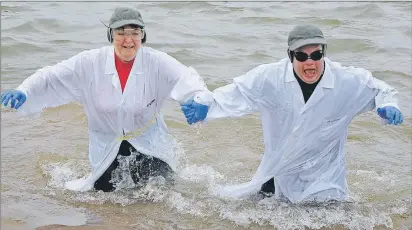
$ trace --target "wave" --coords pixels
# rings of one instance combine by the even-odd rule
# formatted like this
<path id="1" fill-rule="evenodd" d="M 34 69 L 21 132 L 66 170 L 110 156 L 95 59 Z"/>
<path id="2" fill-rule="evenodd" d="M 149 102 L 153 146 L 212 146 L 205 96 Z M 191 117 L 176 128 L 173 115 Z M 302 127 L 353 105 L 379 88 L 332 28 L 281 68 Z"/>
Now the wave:
<path id="1" fill-rule="evenodd" d="M 18 56 L 22 54 L 23 53 L 39 53 L 50 52 L 53 50 L 52 49 L 45 47 L 43 47 L 27 40 L 25 41 L 21 40 L 19 41 L 9 38 L 2 38 L 1 53 L 3 57 L 3 55 L 8 56 Z"/>
<path id="2" fill-rule="evenodd" d="M 372 51 L 376 49 L 376 48 L 372 43 L 371 41 L 366 39 L 362 40 L 358 39 L 349 39 L 351 38 L 343 39 L 339 39 L 335 38 L 333 39 L 329 39 L 328 43 L 328 52 L 338 52 L 336 53 L 343 52 L 361 52 Z"/>
<path id="3" fill-rule="evenodd" d="M 411 79 L 412 77 L 412 73 L 408 74 L 407 74 L 403 72 L 387 70 L 385 71 L 374 71 L 371 73 L 375 76 L 394 76 L 405 79 Z"/>
<path id="4" fill-rule="evenodd" d="M 179 43 L 172 43 L 168 42 L 160 43 L 156 42 L 154 43 L 148 43 L 148 46 L 153 48 L 159 50 L 166 52 L 166 50 L 172 50 L 176 48 L 174 47 L 178 47 L 178 49 L 186 49 L 186 50 L 198 48 L 199 45 L 195 43 L 185 43 L 187 42 Z"/>
<path id="5" fill-rule="evenodd" d="M 37 33 L 43 33 L 60 32 L 75 31 L 89 29 L 95 29 L 95 25 L 91 25 L 87 26 L 83 24 L 77 24 L 69 23 L 65 21 L 57 19 L 43 18 L 38 18 L 40 19 L 35 19 L 31 21 L 27 21 L 23 23 L 19 23 L 14 25 L 7 25 L 6 28 L 2 29 L 2 33 L 7 32 L 17 33 L 22 32 L 26 33 L 30 32 Z"/>
<path id="6" fill-rule="evenodd" d="M 3 12 L 9 12 L 11 12 L 9 13 L 14 12 L 12 13 L 17 12 L 29 11 L 31 10 L 30 7 L 27 6 L 23 3 L 21 3 L 20 5 L 16 5 L 12 6 L 10 5 L 8 6 L 3 4 L 7 4 L 8 3 L 3 3 L 0 7 L 0 8 L 3 14 Z M 15 2 L 14 4 L 16 4 Z"/>
<path id="7" fill-rule="evenodd" d="M 193 1 L 195 2 L 185 2 L 185 4 L 183 4 L 180 2 L 159 2 L 154 6 L 166 9 L 175 10 L 190 9 L 195 10 L 207 8 L 211 6 L 212 4 L 205 2 Z"/>
<path id="8" fill-rule="evenodd" d="M 318 18 L 313 18 L 315 19 L 310 20 L 310 22 L 318 25 L 336 26 L 338 26 L 342 25 L 342 21 L 338 19 L 334 19 L 320 18 L 322 19 Z"/>
<path id="9" fill-rule="evenodd" d="M 379 3 L 359 3 L 359 2 L 349 6 L 341 6 L 334 9 L 334 12 L 338 12 L 347 16 L 349 16 L 357 18 L 369 18 L 367 19 L 374 18 L 379 18 L 384 16 L 385 12 L 383 8 L 381 7 Z"/>
<path id="10" fill-rule="evenodd" d="M 247 23 L 258 24 L 275 23 L 282 23 L 288 21 L 285 19 L 274 17 L 265 16 L 263 17 L 258 17 L 252 16 L 250 17 L 241 17 L 235 20 L 234 19 L 234 23 Z"/>
<path id="11" fill-rule="evenodd" d="M 184 48 L 182 49 L 180 48 L 177 50 L 167 52 L 169 55 L 177 59 L 177 60 L 192 59 L 201 59 L 200 55 L 198 54 L 196 54 L 192 51 L 188 49 Z"/>

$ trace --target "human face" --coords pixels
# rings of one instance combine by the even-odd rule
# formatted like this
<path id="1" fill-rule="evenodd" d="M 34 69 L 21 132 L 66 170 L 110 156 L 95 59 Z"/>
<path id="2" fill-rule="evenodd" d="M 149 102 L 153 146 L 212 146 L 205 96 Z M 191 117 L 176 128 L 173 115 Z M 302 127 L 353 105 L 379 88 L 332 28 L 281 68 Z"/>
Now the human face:
<path id="1" fill-rule="evenodd" d="M 298 61 L 294 53 L 293 62 L 293 66 L 296 73 L 300 79 L 306 83 L 311 84 L 312 84 L 318 81 L 320 77 L 323 72 L 324 66 L 324 62 L 323 53 L 321 58 L 318 60 L 312 60 L 312 59 L 315 55 L 315 57 L 320 53 L 316 53 L 316 51 L 322 51 L 322 46 L 320 45 L 309 45 L 300 48 L 294 51 L 295 53 L 299 52 L 303 52 L 304 53 L 310 57 L 311 57 L 304 61 Z"/>
<path id="2" fill-rule="evenodd" d="M 136 57 L 137 52 L 141 46 L 142 43 L 141 43 L 143 31 L 139 28 L 135 28 L 130 26 L 131 25 L 127 25 L 123 27 L 125 28 L 115 29 L 113 32 L 113 45 L 116 53 L 120 60 L 124 62 L 128 62 L 132 60 Z"/>

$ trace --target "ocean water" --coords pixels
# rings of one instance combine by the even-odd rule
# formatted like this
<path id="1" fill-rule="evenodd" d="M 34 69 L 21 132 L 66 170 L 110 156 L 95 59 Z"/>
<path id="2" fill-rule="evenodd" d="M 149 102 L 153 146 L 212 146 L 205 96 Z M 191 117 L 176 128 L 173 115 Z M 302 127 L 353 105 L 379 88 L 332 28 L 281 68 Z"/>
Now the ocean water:
<path id="1" fill-rule="evenodd" d="M 82 51 L 108 45 L 105 28 L 100 20 L 106 23 L 116 6 L 132 6 L 140 10 L 147 25 L 148 40 L 146 45 L 168 53 L 184 64 L 195 68 L 204 78 L 210 90 L 230 83 L 232 78 L 240 75 L 260 64 L 274 62 L 286 57 L 288 32 L 298 23 L 311 23 L 321 28 L 329 42 L 327 56 L 334 61 L 368 69 L 374 76 L 387 82 L 399 91 L 399 103 L 405 117 L 404 124 L 398 127 L 381 126 L 374 111 L 360 115 L 350 125 L 347 149 L 348 182 L 351 193 L 351 202 L 322 204 L 293 205 L 272 199 L 226 200 L 213 196 L 215 185 L 248 181 L 253 175 L 259 163 L 264 148 L 259 113 L 236 119 L 224 119 L 197 126 L 188 126 L 177 102 L 169 101 L 162 110 L 171 133 L 176 142 L 175 150 L 180 156 L 175 185 L 168 189 L 162 180 L 154 180 L 142 190 L 129 189 L 107 194 L 96 192 L 75 193 L 63 189 L 63 182 L 86 175 L 90 170 L 87 158 L 87 121 L 81 106 L 74 104 L 48 109 L 38 116 L 20 119 L 12 110 L 1 108 L 1 229 L 280 229 L 410 229 L 412 225 L 411 211 L 412 175 L 411 132 L 412 66 L 412 2 L 317 2 L 313 3 L 291 2 L 146 2 L 142 3 L 78 2 L 1 2 L 1 91 L 14 88 L 39 68 L 56 63 Z"/>

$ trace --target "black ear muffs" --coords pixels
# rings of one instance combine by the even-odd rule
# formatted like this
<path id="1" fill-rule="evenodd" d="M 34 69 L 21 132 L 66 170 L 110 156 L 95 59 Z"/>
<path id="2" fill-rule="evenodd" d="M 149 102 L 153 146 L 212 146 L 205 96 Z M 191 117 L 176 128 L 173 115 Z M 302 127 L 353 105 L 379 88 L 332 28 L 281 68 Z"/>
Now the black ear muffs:
<path id="1" fill-rule="evenodd" d="M 107 30 L 107 37 L 109 42 L 112 43 L 113 41 L 113 37 L 112 30 L 113 29 L 109 28 Z"/>
<path id="2" fill-rule="evenodd" d="M 293 62 L 293 55 L 294 51 L 292 51 L 289 49 L 287 49 L 288 56 L 291 62 L 292 64 Z"/>
<path id="3" fill-rule="evenodd" d="M 322 45 L 323 57 L 327 56 L 326 55 L 327 45 L 325 44 L 326 45 Z"/>
<path id="4" fill-rule="evenodd" d="M 143 45 L 146 41 L 147 35 L 145 31 L 146 30 L 142 30 L 143 34 L 142 32 L 142 38 L 141 42 Z"/>

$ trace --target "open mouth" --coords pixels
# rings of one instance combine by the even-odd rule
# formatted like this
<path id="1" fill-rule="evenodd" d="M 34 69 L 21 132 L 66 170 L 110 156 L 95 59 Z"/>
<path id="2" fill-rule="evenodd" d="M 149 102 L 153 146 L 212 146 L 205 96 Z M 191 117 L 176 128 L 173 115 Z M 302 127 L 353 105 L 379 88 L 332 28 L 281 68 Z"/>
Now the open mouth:
<path id="1" fill-rule="evenodd" d="M 316 70 L 314 69 L 305 69 L 303 72 L 306 78 L 311 79 L 315 78 L 316 77 L 315 73 L 316 75 Z"/>
<path id="2" fill-rule="evenodd" d="M 304 73 L 307 75 L 314 75 L 316 71 L 314 70 L 316 69 L 308 69 L 304 70 Z"/>
<path id="3" fill-rule="evenodd" d="M 136 46 L 121 46 L 125 49 L 132 49 Z"/>

